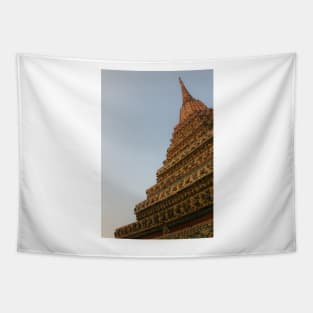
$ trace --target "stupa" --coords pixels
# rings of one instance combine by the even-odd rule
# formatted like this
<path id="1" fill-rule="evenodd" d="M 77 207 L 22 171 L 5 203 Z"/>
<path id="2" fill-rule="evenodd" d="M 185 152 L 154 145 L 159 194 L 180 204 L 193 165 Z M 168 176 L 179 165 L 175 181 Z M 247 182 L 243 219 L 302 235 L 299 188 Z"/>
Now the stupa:
<path id="1" fill-rule="evenodd" d="M 182 96 L 182 103 L 179 116 L 179 122 L 174 128 L 170 145 L 167 150 L 166 158 L 161 168 L 156 173 L 157 179 L 156 184 L 146 190 L 146 199 L 136 205 L 134 210 L 137 221 L 119 228 L 115 232 L 115 238 L 146 239 L 180 239 L 213 237 L 213 109 L 206 106 L 203 102 L 192 97 L 181 79 L 179 78 Z"/>

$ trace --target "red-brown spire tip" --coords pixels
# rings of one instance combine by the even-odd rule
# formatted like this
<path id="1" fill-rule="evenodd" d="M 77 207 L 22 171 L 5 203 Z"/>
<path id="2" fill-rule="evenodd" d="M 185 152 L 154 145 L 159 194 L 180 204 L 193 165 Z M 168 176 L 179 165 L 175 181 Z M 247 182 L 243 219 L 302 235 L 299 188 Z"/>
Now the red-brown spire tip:
<path id="1" fill-rule="evenodd" d="M 179 81 L 181 88 L 182 96 L 183 104 L 188 101 L 192 100 L 193 98 L 190 94 L 186 87 L 185 87 L 184 83 L 180 77 L 179 76 Z"/>
<path id="2" fill-rule="evenodd" d="M 206 110 L 208 109 L 206 105 L 201 101 L 193 98 L 188 91 L 180 77 L 179 78 L 179 82 L 181 86 L 182 96 L 183 103 L 180 109 L 180 122 L 184 121 L 185 120 L 196 111 L 201 111 Z"/>

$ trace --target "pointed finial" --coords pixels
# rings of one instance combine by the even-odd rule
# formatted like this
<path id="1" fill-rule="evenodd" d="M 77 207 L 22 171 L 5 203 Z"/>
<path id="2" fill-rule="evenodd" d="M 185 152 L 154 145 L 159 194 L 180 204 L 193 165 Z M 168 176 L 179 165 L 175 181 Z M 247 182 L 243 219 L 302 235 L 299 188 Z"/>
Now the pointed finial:
<path id="1" fill-rule="evenodd" d="M 179 81 L 181 88 L 182 96 L 183 104 L 188 101 L 193 99 L 193 98 L 190 94 L 186 87 L 185 87 L 184 83 L 180 77 L 179 76 Z"/>

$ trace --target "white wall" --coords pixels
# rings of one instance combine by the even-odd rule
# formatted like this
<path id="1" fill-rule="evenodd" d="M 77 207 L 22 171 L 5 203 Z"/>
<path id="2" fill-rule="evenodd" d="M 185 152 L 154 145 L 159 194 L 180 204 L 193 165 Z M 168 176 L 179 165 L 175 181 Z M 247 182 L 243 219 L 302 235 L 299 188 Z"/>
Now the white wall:
<path id="1" fill-rule="evenodd" d="M 0 5 L 0 147 L 0 312 L 11 312 L 200 312 L 311 312 L 313 308 L 311 284 L 313 278 L 312 263 L 313 216 L 311 182 L 313 162 L 312 153 L 313 78 L 312 12 L 309 1 L 268 0 L 204 1 L 163 0 L 153 1 L 72 1 L 59 0 L 49 1 L 34 1 L 3 0 Z M 277 256 L 219 258 L 203 260 L 114 260 L 17 254 L 15 246 L 17 226 L 17 116 L 14 53 L 23 52 L 64 56 L 118 59 L 147 59 L 202 58 L 254 55 L 294 51 L 298 52 L 298 72 L 296 144 L 298 250 L 296 254 Z"/>

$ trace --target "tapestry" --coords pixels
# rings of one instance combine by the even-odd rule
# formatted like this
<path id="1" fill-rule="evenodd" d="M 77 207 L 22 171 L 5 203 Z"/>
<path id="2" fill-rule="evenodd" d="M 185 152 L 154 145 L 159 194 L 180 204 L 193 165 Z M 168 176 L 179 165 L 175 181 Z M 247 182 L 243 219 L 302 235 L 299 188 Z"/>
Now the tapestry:
<path id="1" fill-rule="evenodd" d="M 19 54 L 17 58 L 17 73 L 19 116 L 19 218 L 18 251 L 24 252 L 113 257 L 199 257 L 283 253 L 296 251 L 294 189 L 294 139 L 295 78 L 296 54 L 285 54 L 233 59 L 158 61 L 111 61 L 53 57 Z"/>

